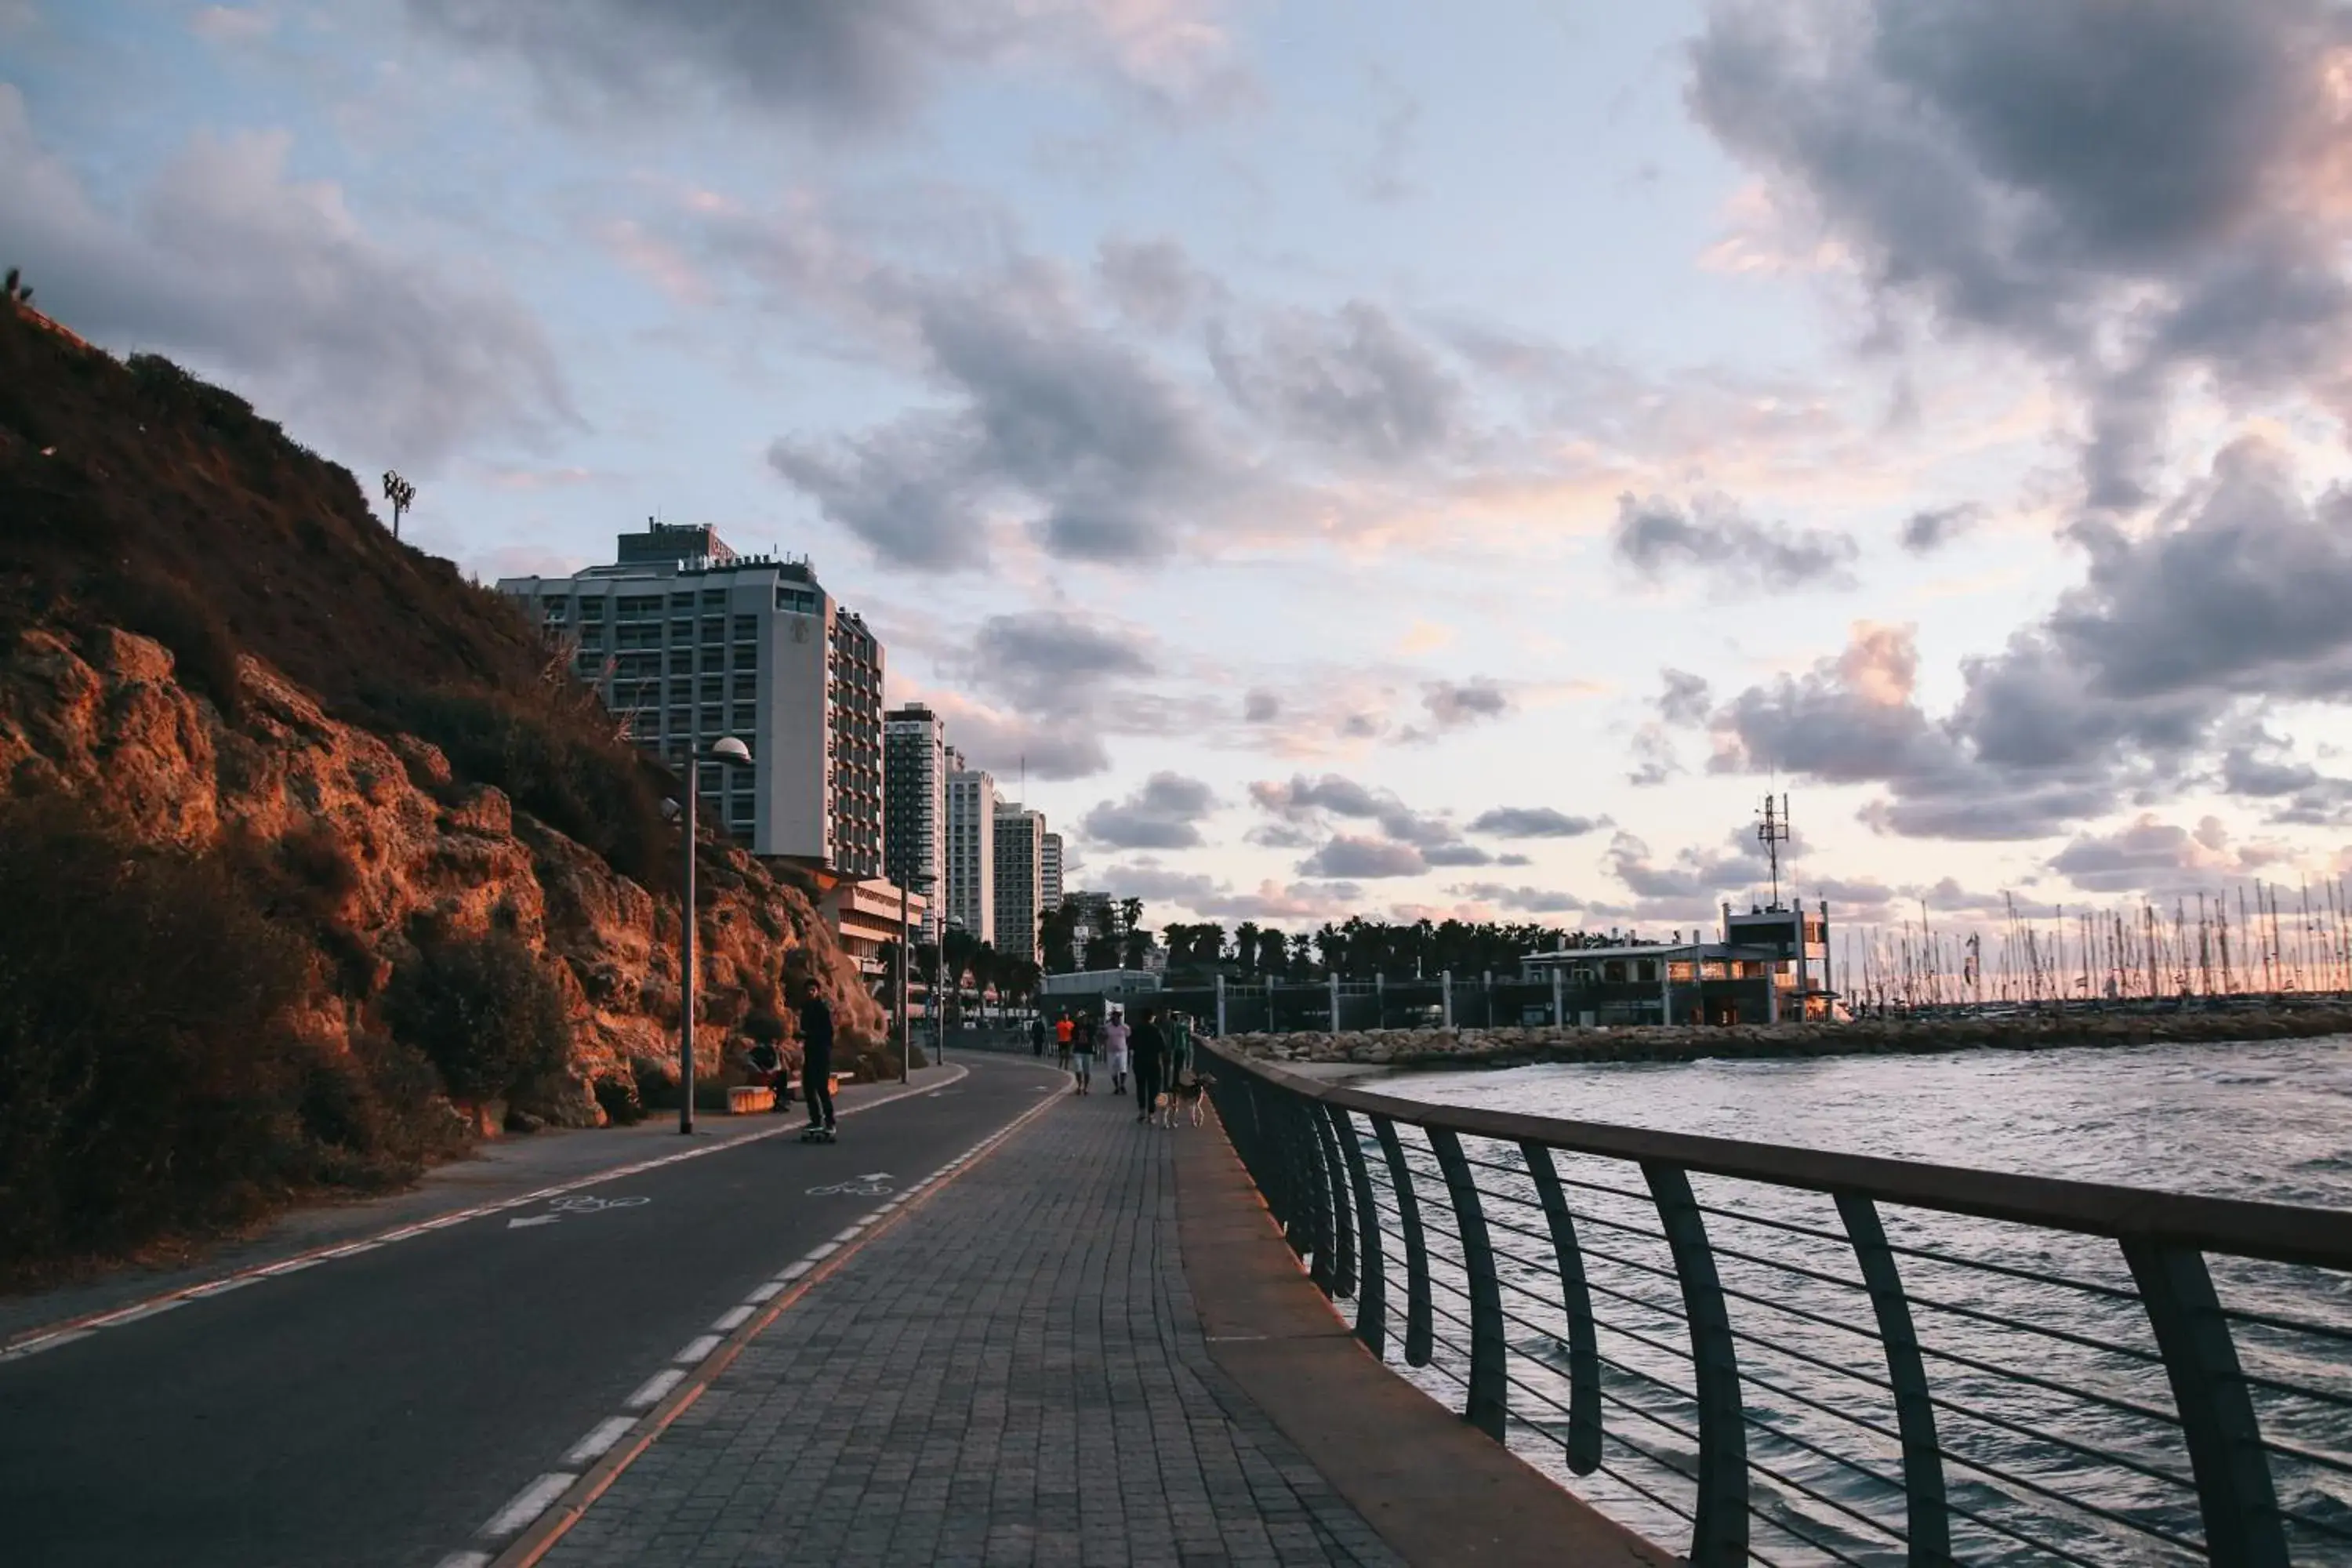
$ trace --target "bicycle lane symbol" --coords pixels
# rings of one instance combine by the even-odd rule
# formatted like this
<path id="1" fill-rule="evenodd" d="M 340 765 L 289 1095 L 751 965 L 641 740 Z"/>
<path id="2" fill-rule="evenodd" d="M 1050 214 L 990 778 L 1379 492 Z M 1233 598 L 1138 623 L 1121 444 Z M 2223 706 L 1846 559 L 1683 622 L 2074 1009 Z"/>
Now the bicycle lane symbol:
<path id="1" fill-rule="evenodd" d="M 547 1213 L 508 1220 L 508 1228 L 528 1228 L 557 1224 L 566 1215 L 582 1216 L 609 1210 L 632 1208 L 647 1205 L 651 1200 L 644 1196 L 631 1196 L 608 1199 L 589 1194 L 572 1194 L 551 1200 Z"/>
<path id="2" fill-rule="evenodd" d="M 837 1183 L 807 1188 L 807 1196 L 843 1195 L 869 1197 L 887 1195 L 894 1190 L 887 1183 L 891 1173 L 883 1172 L 869 1173 Z"/>

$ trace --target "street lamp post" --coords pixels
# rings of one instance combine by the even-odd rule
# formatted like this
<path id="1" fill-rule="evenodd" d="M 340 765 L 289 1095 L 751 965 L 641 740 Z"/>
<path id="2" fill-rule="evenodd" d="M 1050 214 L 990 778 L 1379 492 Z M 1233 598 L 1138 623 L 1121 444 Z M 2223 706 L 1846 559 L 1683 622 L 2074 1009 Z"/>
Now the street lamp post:
<path id="1" fill-rule="evenodd" d="M 909 885 L 919 887 L 928 894 L 936 879 L 924 873 L 905 873 L 899 878 L 898 948 L 897 969 L 897 1015 L 901 1049 L 901 1083 L 908 1082 L 912 1036 L 909 994 L 909 971 L 913 946 L 908 938 Z M 936 991 L 926 1006 L 936 1005 Z"/>
<path id="2" fill-rule="evenodd" d="M 752 761 L 748 746 L 731 735 L 713 742 L 707 759 L 688 742 L 684 795 L 680 816 L 684 830 L 681 924 L 680 1133 L 690 1135 L 694 1130 L 694 1032 L 698 983 L 695 951 L 697 807 L 700 768 L 705 759 L 722 764 L 747 765 Z"/>

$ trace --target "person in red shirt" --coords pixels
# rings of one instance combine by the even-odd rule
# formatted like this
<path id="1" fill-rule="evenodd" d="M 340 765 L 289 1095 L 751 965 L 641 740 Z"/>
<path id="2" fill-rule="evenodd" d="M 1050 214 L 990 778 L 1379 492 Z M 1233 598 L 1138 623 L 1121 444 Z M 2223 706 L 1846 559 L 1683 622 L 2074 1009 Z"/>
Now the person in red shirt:
<path id="1" fill-rule="evenodd" d="M 1058 1018 L 1055 1026 L 1059 1067 L 1066 1071 L 1070 1069 L 1075 1024 L 1066 1011 Z"/>

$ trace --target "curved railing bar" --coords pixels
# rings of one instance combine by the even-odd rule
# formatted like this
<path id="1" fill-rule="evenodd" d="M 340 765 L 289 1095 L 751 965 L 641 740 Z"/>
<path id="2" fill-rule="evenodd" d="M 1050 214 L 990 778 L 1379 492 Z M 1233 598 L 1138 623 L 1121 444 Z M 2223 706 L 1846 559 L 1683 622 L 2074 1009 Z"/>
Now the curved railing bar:
<path id="1" fill-rule="evenodd" d="M 1954 1213 L 2114 1238 L 2158 1237 L 2173 1245 L 2270 1261 L 2352 1270 L 2352 1211 L 2200 1195 L 1924 1163 L 1411 1100 L 1317 1079 L 1234 1052 L 1208 1038 L 1202 1047 L 1243 1072 L 1256 1074 L 1293 1093 L 1364 1114 L 1510 1143 L 1537 1141 L 1559 1150 L 1830 1194 L 1849 1193 L 1885 1204 Z"/>
<path id="2" fill-rule="evenodd" d="M 1405 1243 L 1408 1287 L 1407 1325 L 1404 1349 L 1407 1364 L 1416 1367 L 1427 1366 L 1432 1359 L 1432 1300 L 1428 1254 L 1412 1178 L 1392 1120 L 1373 1112 L 1370 1117 L 1382 1150 Z"/>
<path id="3" fill-rule="evenodd" d="M 1348 1170 L 1359 1226 L 1358 1254 L 1360 1271 L 1354 1333 L 1378 1358 L 1384 1353 L 1386 1298 L 1385 1260 L 1374 1194 L 1368 1167 L 1352 1114 L 1343 1108 L 1327 1104 L 1322 1108 L 1331 1121 Z"/>
<path id="4" fill-rule="evenodd" d="M 1572 1217 L 1549 1150 L 1541 1143 L 1525 1142 L 1519 1146 L 1546 1215 L 1556 1257 L 1569 1330 L 1570 1434 L 1565 1447 L 1567 1462 L 1572 1474 L 1590 1474 L 1601 1462 L 1602 1429 L 1596 1321 Z"/>

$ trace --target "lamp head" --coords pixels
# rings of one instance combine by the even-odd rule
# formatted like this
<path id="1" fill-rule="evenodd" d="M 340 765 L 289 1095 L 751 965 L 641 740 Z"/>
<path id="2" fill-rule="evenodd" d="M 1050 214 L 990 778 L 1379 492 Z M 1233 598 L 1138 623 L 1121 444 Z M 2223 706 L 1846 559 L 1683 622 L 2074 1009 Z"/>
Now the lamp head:
<path id="1" fill-rule="evenodd" d="M 710 745 L 709 754 L 713 760 L 740 764 L 749 764 L 752 760 L 749 747 L 740 739 L 733 736 L 727 736 L 719 739 Z"/>

